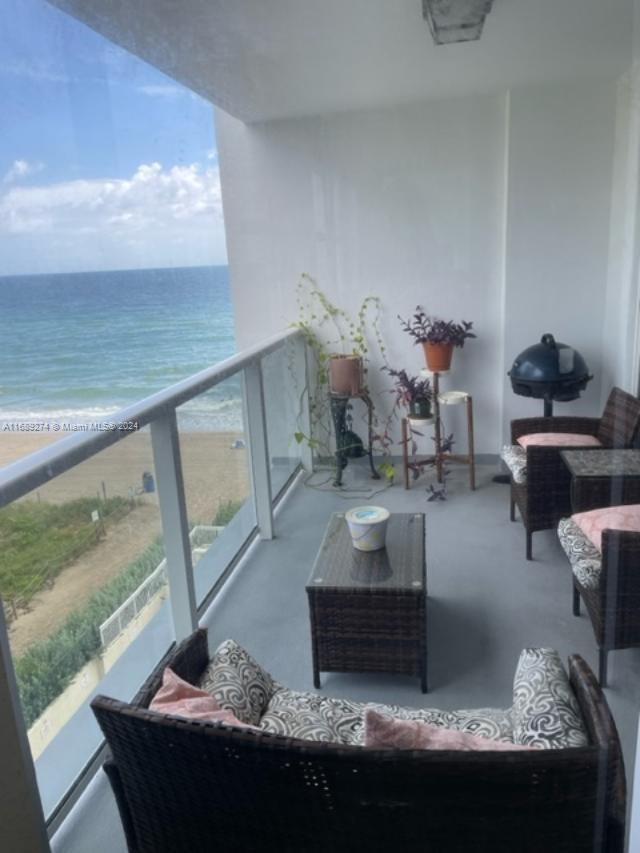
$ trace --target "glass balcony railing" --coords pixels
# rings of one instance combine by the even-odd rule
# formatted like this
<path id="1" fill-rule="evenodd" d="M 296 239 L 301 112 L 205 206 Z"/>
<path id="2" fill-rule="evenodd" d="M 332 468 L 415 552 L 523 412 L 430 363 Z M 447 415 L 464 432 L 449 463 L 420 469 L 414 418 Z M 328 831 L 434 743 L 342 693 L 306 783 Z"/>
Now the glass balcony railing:
<path id="1" fill-rule="evenodd" d="M 17 687 L 18 724 L 26 730 L 44 810 L 52 832 L 71 807 L 101 748 L 102 739 L 90 709 L 90 700 L 98 692 L 129 700 L 173 640 L 189 634 L 254 535 L 273 536 L 273 501 L 301 464 L 300 452 L 293 436 L 299 413 L 299 387 L 304 387 L 304 346 L 298 333 L 290 332 L 208 369 L 138 403 L 111 419 L 125 428 L 82 431 L 0 469 L 0 587 Z"/>

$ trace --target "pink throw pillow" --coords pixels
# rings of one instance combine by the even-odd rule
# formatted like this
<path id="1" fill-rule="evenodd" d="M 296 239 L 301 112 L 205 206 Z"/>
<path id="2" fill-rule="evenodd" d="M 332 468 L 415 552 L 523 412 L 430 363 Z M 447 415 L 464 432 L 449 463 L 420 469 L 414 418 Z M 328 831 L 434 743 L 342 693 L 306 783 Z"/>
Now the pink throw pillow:
<path id="1" fill-rule="evenodd" d="M 164 670 L 162 683 L 149 706 L 150 710 L 194 720 L 198 720 L 210 722 L 220 722 L 243 728 L 256 729 L 240 721 L 231 711 L 221 709 L 214 697 L 208 693 L 188 683 L 168 667 Z"/>
<path id="2" fill-rule="evenodd" d="M 601 553 L 602 547 L 602 531 L 608 529 L 635 532 L 640 532 L 640 504 L 603 508 L 575 514 L 571 517 L 586 536 Z"/>
<path id="3" fill-rule="evenodd" d="M 590 446 L 595 447 L 601 446 L 601 442 L 594 435 L 556 432 L 557 433 L 550 432 L 546 433 L 535 433 L 522 436 L 517 440 L 519 445 L 526 449 L 529 445 L 558 446 L 569 447 L 573 446 L 582 447 L 586 447 Z"/>
<path id="4" fill-rule="evenodd" d="M 430 750 L 497 751 L 528 751 L 532 748 L 512 743 L 494 740 L 481 736 L 453 730 L 415 720 L 397 720 L 382 714 L 372 709 L 366 709 L 365 714 L 365 746 L 382 749 Z"/>

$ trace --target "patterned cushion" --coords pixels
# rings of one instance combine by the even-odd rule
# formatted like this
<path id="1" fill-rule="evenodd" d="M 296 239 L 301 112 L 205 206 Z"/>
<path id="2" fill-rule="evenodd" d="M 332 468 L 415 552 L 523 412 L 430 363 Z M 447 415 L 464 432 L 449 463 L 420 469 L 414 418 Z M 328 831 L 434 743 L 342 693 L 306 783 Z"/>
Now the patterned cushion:
<path id="1" fill-rule="evenodd" d="M 558 654 L 554 649 L 526 649 L 521 653 L 514 681 L 514 701 L 512 709 L 513 729 L 513 739 L 515 743 L 546 748 L 559 748 L 588 745 L 588 740 L 576 699 Z"/>
<path id="2" fill-rule="evenodd" d="M 245 650 L 232 640 L 226 640 L 219 647 L 200 680 L 198 686 L 215 697 L 222 709 L 230 710 L 244 723 L 257 726 L 274 692 L 280 688 L 268 672 L 261 668 Z"/>
<path id="3" fill-rule="evenodd" d="M 600 553 L 602 549 L 601 541 L 603 530 L 610 529 L 632 532 L 640 532 L 640 504 L 633 504 L 595 509 L 590 511 L 573 514 L 572 519 Z"/>
<path id="4" fill-rule="evenodd" d="M 522 485 L 526 484 L 526 451 L 517 445 L 506 445 L 502 448 L 501 457 L 507 466 L 515 483 Z"/>
<path id="5" fill-rule="evenodd" d="M 525 449 L 530 445 L 560 447 L 597 447 L 601 446 L 600 440 L 593 435 L 576 433 L 548 432 L 544 433 L 534 433 L 518 437 L 518 444 Z"/>
<path id="6" fill-rule="evenodd" d="M 268 732 L 320 741 L 336 742 L 341 744 L 364 745 L 364 713 L 367 707 L 397 719 L 422 721 L 464 732 L 512 743 L 512 725 L 510 711 L 498 709 L 481 709 L 450 711 L 434 709 L 411 709 L 393 705 L 362 703 L 322 696 L 312 693 L 297 692 L 282 688 L 274 694 L 259 726 Z"/>
<path id="7" fill-rule="evenodd" d="M 602 564 L 600 553 L 577 525 L 571 517 L 560 520 L 558 527 L 558 537 L 571 565 L 572 571 L 578 582 L 587 589 L 597 589 L 600 583 Z"/>
<path id="8" fill-rule="evenodd" d="M 311 740 L 350 744 L 358 743 L 362 728 L 363 705 L 353 701 L 320 696 L 314 693 L 293 691 L 282 687 L 272 697 L 260 722 L 260 727 L 267 732 Z"/>

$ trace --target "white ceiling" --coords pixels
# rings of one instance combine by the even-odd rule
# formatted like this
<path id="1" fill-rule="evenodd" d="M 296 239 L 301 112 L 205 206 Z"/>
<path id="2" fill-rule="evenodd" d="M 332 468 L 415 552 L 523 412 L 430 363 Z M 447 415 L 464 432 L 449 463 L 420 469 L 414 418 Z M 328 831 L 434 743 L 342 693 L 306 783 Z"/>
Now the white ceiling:
<path id="1" fill-rule="evenodd" d="M 632 0 L 495 0 L 480 42 L 435 46 L 421 11 L 421 0 L 48 0 L 237 117 L 250 121 L 390 105 L 417 100 L 490 92 L 561 79 L 615 77 L 631 64 Z"/>

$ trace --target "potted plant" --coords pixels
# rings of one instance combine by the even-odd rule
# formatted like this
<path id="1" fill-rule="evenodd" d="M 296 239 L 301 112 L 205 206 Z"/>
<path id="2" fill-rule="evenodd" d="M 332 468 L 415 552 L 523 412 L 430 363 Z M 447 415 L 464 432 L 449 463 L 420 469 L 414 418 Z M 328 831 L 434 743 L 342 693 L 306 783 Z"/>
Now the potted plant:
<path id="1" fill-rule="evenodd" d="M 364 392 L 364 369 L 362 356 L 355 354 L 346 354 L 331 353 L 329 357 L 329 386 L 331 393 L 338 395 L 352 396 L 358 396 Z"/>
<path id="2" fill-rule="evenodd" d="M 346 311 L 334 305 L 320 289 L 313 278 L 305 273 L 298 284 L 296 296 L 299 318 L 293 325 L 304 333 L 307 343 L 314 352 L 317 360 L 318 373 L 316 384 L 320 390 L 324 385 L 332 394 L 358 396 L 366 390 L 366 378 L 369 353 L 369 335 L 373 337 L 381 352 L 384 353 L 379 326 L 379 298 L 372 296 L 365 297 L 355 318 L 351 318 Z"/>
<path id="3" fill-rule="evenodd" d="M 394 379 L 394 387 L 391 392 L 395 394 L 396 405 L 408 407 L 409 416 L 414 419 L 428 419 L 432 417 L 431 406 L 433 395 L 429 378 L 422 378 L 408 375 L 405 370 L 395 370 L 386 366 L 382 368 Z"/>
<path id="4" fill-rule="evenodd" d="M 477 337 L 471 330 L 474 323 L 465 321 L 459 323 L 439 319 L 429 315 L 418 305 L 414 314 L 406 320 L 399 316 L 403 330 L 413 337 L 416 343 L 422 344 L 425 354 L 427 366 L 432 372 L 442 372 L 448 370 L 450 366 L 454 347 L 463 347 L 466 339 Z"/>

